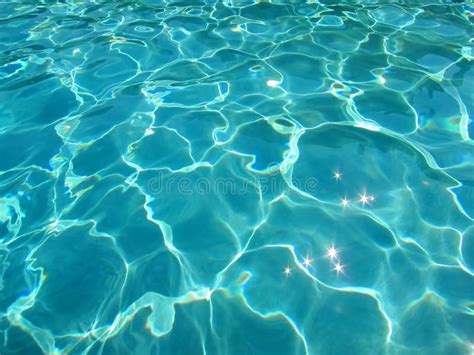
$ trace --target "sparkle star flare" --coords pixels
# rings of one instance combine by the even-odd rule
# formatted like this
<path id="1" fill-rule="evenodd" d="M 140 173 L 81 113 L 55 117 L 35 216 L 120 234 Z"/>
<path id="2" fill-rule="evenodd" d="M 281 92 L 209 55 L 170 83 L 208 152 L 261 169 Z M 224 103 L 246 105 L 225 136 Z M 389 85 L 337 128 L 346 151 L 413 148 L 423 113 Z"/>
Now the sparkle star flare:
<path id="1" fill-rule="evenodd" d="M 327 255 L 331 260 L 337 258 L 338 254 L 338 253 L 337 249 L 333 246 L 331 246 L 327 251 Z"/>
<path id="2" fill-rule="evenodd" d="M 341 265 L 338 261 L 335 265 L 334 263 L 334 269 L 337 273 L 338 274 L 342 272 L 343 272 L 343 265 Z"/>
<path id="3" fill-rule="evenodd" d="M 344 199 L 341 199 L 341 204 L 343 208 L 349 207 L 348 206 L 350 201 L 346 198 L 342 198 Z"/>
<path id="4" fill-rule="evenodd" d="M 342 173 L 340 171 L 336 170 L 334 173 L 333 178 L 337 180 L 337 181 L 342 179 Z"/>
<path id="5" fill-rule="evenodd" d="M 363 204 L 361 205 L 365 205 L 369 203 L 370 201 L 370 196 L 369 196 L 364 192 L 363 194 L 359 194 L 360 199 L 358 200 Z"/>

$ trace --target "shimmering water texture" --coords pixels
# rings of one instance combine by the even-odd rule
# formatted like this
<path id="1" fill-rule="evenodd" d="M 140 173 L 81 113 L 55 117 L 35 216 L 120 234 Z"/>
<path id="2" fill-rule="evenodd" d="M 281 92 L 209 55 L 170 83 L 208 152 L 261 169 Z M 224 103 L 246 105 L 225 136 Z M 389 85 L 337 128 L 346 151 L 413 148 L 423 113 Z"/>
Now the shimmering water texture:
<path id="1" fill-rule="evenodd" d="M 474 349 L 474 211 L 473 8 L 468 1 L 259 1 L 138 1 L 0 1 L 0 354 L 238 354 L 448 354 L 470 354 Z"/>

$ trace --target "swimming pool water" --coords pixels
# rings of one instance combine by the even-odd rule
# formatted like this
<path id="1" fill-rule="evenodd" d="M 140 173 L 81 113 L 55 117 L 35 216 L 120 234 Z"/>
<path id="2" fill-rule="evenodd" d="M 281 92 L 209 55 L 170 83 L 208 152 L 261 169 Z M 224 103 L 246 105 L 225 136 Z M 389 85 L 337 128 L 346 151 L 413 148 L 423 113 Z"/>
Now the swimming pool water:
<path id="1" fill-rule="evenodd" d="M 468 1 L 431 0 L 379 1 L 263 1 L 129 0 L 2 1 L 0 12 L 0 354 L 283 354 L 471 354 L 474 350 L 474 130 L 473 5 Z"/>

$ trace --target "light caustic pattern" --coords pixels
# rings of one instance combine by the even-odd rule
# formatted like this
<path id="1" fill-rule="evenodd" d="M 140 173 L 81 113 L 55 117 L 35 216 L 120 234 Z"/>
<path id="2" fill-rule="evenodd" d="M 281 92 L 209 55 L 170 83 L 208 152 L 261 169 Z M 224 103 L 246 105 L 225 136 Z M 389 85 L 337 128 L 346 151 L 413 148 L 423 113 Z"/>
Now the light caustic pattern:
<path id="1" fill-rule="evenodd" d="M 474 155 L 472 37 L 473 9 L 468 1 L 190 1 L 0 1 L 0 354 L 441 354 L 469 354 L 474 342 Z"/>

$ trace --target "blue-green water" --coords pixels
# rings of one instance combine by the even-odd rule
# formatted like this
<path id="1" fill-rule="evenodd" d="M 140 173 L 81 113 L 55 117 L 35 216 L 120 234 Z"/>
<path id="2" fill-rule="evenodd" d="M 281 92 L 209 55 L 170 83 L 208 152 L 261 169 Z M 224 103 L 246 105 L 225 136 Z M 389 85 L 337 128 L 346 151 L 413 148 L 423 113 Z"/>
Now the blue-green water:
<path id="1" fill-rule="evenodd" d="M 136 1 L 2 1 L 0 10 L 0 354 L 283 354 L 471 354 L 474 350 L 474 134 L 473 6 L 467 1 L 430 0 L 382 1 L 171 1 L 146 0 Z"/>

